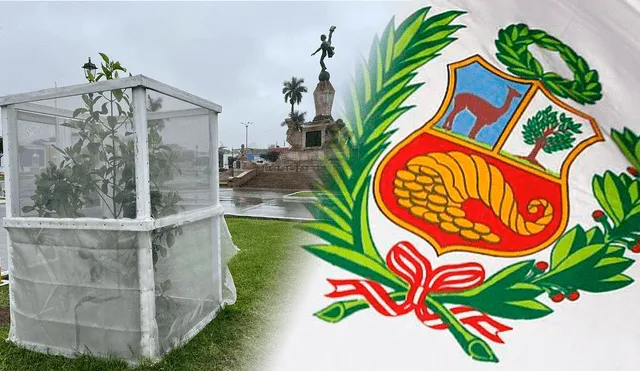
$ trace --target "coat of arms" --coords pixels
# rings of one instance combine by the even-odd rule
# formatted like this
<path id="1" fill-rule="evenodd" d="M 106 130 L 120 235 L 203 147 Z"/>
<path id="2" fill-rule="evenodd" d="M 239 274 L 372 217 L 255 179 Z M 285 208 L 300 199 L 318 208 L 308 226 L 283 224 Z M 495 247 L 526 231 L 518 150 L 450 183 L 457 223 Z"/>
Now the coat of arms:
<path id="1" fill-rule="evenodd" d="M 507 74 L 478 55 L 449 65 L 449 85 L 439 111 L 432 119 L 382 157 L 389 145 L 395 121 L 413 107 L 402 105 L 422 84 L 413 82 L 418 69 L 441 54 L 464 26 L 453 23 L 465 12 L 449 11 L 428 17 L 429 8 L 422 8 L 395 27 L 393 20 L 375 41 L 368 60 L 359 71 L 346 106 L 346 140 L 336 144 L 334 161 L 326 161 L 329 176 L 322 180 L 323 196 L 309 208 L 319 221 L 302 225 L 303 229 L 323 239 L 326 243 L 304 246 L 307 251 L 353 275 L 347 279 L 328 279 L 334 290 L 325 296 L 338 300 L 314 314 L 321 319 L 334 324 L 369 308 L 389 318 L 413 313 L 425 327 L 448 332 L 466 354 L 477 361 L 498 362 L 498 358 L 489 343 L 503 343 L 502 333 L 511 330 L 514 322 L 541 318 L 553 313 L 552 307 L 563 301 L 577 301 L 583 293 L 602 293 L 622 289 L 634 282 L 625 272 L 635 262 L 628 255 L 640 252 L 640 136 L 628 129 L 611 132 L 611 137 L 633 165 L 626 173 L 607 172 L 592 177 L 593 196 L 602 209 L 592 210 L 593 226 L 567 226 L 569 207 L 568 175 L 573 161 L 589 146 L 604 139 L 594 119 L 566 102 L 594 105 L 603 95 L 598 73 L 574 50 L 548 33 L 518 23 L 501 29 L 496 42 L 498 60 L 506 66 Z M 399 239 L 383 257 L 372 234 L 369 219 L 371 193 L 382 212 L 396 224 L 426 240 L 423 247 Z M 450 251 L 473 253 L 518 259 L 491 273 L 474 260 L 445 265 L 425 257 L 421 251 L 433 248 L 440 255 Z M 572 81 L 544 69 L 528 50 L 531 44 L 559 53 L 575 76 Z M 551 246 L 548 259 L 522 259 Z"/>
<path id="2" fill-rule="evenodd" d="M 387 155 L 379 167 L 374 181 L 376 201 L 387 217 L 399 225 L 425 238 L 440 253 L 456 250 L 470 251 L 499 256 L 522 256 L 536 252 L 550 245 L 566 227 L 568 216 L 568 173 L 572 162 L 586 147 L 603 138 L 594 119 L 565 104 L 548 91 L 541 82 L 507 75 L 477 55 L 449 66 L 449 88 L 439 111 L 433 119 L 402 142 Z"/>

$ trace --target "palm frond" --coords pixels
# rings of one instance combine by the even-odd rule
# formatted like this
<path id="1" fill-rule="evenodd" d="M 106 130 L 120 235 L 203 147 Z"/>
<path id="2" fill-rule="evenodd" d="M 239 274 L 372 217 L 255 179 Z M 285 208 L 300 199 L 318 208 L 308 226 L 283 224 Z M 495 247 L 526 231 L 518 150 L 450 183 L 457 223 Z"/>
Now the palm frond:
<path id="1" fill-rule="evenodd" d="M 426 7 L 415 12 L 396 28 L 393 17 L 381 36 L 375 38 L 367 60 L 363 61 L 351 84 L 350 93 L 345 103 L 344 133 L 346 141 L 333 145 L 331 159 L 325 160 L 327 173 L 319 187 L 325 196 L 309 207 L 313 215 L 322 220 L 301 226 L 303 229 L 325 240 L 329 244 L 309 246 L 305 248 L 320 258 L 349 270 L 363 277 L 377 280 L 391 286 L 397 285 L 374 244 L 368 224 L 368 199 L 371 187 L 371 172 L 376 162 L 389 145 L 390 136 L 396 131 L 388 129 L 400 116 L 414 107 L 402 105 L 422 84 L 411 84 L 417 69 L 438 56 L 440 51 L 455 40 L 452 35 L 464 26 L 450 24 L 464 12 L 449 11 L 426 18 L 430 8 Z"/>

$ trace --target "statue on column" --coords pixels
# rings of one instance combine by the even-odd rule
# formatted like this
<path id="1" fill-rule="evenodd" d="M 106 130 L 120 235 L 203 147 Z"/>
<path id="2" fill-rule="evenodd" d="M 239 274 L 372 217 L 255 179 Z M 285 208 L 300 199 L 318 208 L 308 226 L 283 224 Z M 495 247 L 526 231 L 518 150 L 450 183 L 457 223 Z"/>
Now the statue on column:
<path id="1" fill-rule="evenodd" d="M 335 26 L 331 26 L 329 32 L 328 41 L 326 35 L 322 34 L 320 38 L 321 40 L 321 46 L 310 56 L 313 56 L 322 50 L 321 58 L 320 56 L 321 75 L 324 73 L 328 75 L 327 69 L 324 61 L 325 57 L 332 58 L 334 54 L 334 47 L 331 45 L 332 35 L 336 28 Z"/>

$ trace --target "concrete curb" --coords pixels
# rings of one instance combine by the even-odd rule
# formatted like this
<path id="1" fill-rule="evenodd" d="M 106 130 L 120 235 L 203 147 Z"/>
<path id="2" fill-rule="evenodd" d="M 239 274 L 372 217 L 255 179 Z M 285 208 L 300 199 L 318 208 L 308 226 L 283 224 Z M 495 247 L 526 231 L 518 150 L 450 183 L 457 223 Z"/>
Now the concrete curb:
<path id="1" fill-rule="evenodd" d="M 303 197 L 295 196 L 296 194 L 309 192 L 313 192 L 315 191 L 306 190 L 302 191 L 299 191 L 286 195 L 283 196 L 283 201 L 295 202 L 308 203 L 312 203 L 318 201 L 318 197 Z"/>

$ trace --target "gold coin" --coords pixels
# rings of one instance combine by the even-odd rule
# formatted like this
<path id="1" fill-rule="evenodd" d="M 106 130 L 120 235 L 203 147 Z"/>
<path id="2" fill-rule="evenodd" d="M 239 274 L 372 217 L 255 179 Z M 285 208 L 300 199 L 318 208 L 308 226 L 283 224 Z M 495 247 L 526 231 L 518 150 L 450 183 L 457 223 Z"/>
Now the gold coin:
<path id="1" fill-rule="evenodd" d="M 454 224 L 460 227 L 460 228 L 467 229 L 473 228 L 474 224 L 470 221 L 464 218 L 457 218 L 454 220 Z"/>
<path id="2" fill-rule="evenodd" d="M 440 220 L 448 222 L 452 222 L 455 220 L 452 217 L 445 213 L 440 213 L 439 216 Z"/>
<path id="3" fill-rule="evenodd" d="M 462 205 L 459 203 L 454 202 L 451 200 L 449 200 L 448 205 L 454 208 L 456 208 L 460 209 Z"/>
<path id="4" fill-rule="evenodd" d="M 500 241 L 500 238 L 496 235 L 492 233 L 491 233 L 487 235 L 482 235 L 481 238 L 486 241 L 490 243 L 496 243 Z"/>
<path id="5" fill-rule="evenodd" d="M 422 175 L 420 175 L 416 177 L 416 181 L 419 183 L 426 185 L 430 185 L 433 184 L 433 180 L 431 177 Z"/>
<path id="6" fill-rule="evenodd" d="M 437 214 L 428 212 L 423 215 L 423 218 L 429 222 L 434 223 L 438 223 L 439 221 L 439 217 Z"/>
<path id="7" fill-rule="evenodd" d="M 423 186 L 415 182 L 406 182 L 405 185 L 406 188 L 411 191 L 421 191 L 425 188 Z"/>
<path id="8" fill-rule="evenodd" d="M 446 210 L 447 213 L 452 216 L 461 218 L 465 216 L 465 212 L 459 208 L 455 207 L 447 207 Z"/>
<path id="9" fill-rule="evenodd" d="M 447 199 L 441 196 L 435 195 L 436 194 L 432 194 L 428 196 L 428 200 L 433 203 L 439 205 L 446 205 L 447 203 Z"/>
<path id="10" fill-rule="evenodd" d="M 419 174 L 420 172 L 420 166 L 416 165 L 409 165 L 407 167 L 409 171 L 415 174 Z"/>
<path id="11" fill-rule="evenodd" d="M 415 181 L 416 178 L 414 174 L 408 171 L 404 170 L 399 170 L 397 173 L 397 178 L 398 178 L 404 181 Z"/>
<path id="12" fill-rule="evenodd" d="M 422 200 L 412 197 L 411 200 L 412 203 L 416 205 L 425 206 L 427 206 L 427 201 L 423 199 L 424 200 Z"/>
<path id="13" fill-rule="evenodd" d="M 402 198 L 410 198 L 410 192 L 406 190 L 398 188 L 395 188 L 394 190 L 394 194 L 399 197 Z"/>
<path id="14" fill-rule="evenodd" d="M 409 209 L 407 208 L 411 208 L 413 205 L 410 201 L 410 200 L 405 198 L 401 198 L 398 200 L 398 204 L 403 207 Z"/>
<path id="15" fill-rule="evenodd" d="M 432 169 L 428 167 L 423 166 L 421 167 L 420 168 L 420 172 L 424 174 L 428 175 L 432 177 L 439 177 L 439 174 L 435 171 Z"/>
<path id="16" fill-rule="evenodd" d="M 415 215 L 419 217 L 421 217 L 426 213 L 429 211 L 425 208 L 420 206 L 414 206 L 410 208 L 410 212 Z"/>
<path id="17" fill-rule="evenodd" d="M 442 185 L 435 185 L 433 189 L 435 193 L 436 193 L 442 196 L 447 196 L 447 193 L 445 187 Z"/>
<path id="18" fill-rule="evenodd" d="M 429 209 L 437 213 L 441 213 L 445 211 L 445 207 L 440 205 L 437 205 L 432 203 L 428 203 L 427 206 Z"/>
<path id="19" fill-rule="evenodd" d="M 460 232 L 461 236 L 469 240 L 476 241 L 480 239 L 480 235 L 470 230 L 465 229 Z"/>
<path id="20" fill-rule="evenodd" d="M 489 227 L 481 223 L 475 223 L 473 227 L 474 230 L 479 233 L 484 235 L 485 234 L 489 234 L 491 231 Z"/>
<path id="21" fill-rule="evenodd" d="M 404 183 L 403 181 L 399 179 L 395 179 L 394 182 L 394 186 L 400 188 L 404 188 Z"/>
<path id="22" fill-rule="evenodd" d="M 425 190 L 426 191 L 430 193 L 433 191 L 434 186 L 432 185 L 426 185 L 424 186 Z"/>
<path id="23" fill-rule="evenodd" d="M 461 230 L 453 224 L 449 222 L 444 222 L 440 224 L 440 227 L 447 232 L 452 233 L 456 233 Z"/>
<path id="24" fill-rule="evenodd" d="M 436 177 L 435 179 L 434 177 L 434 182 L 438 184 L 442 184 L 443 182 L 442 178 L 440 177 Z"/>
<path id="25" fill-rule="evenodd" d="M 427 197 L 427 193 L 423 191 L 421 192 L 412 192 L 411 195 L 414 198 L 422 200 L 426 200 Z"/>

